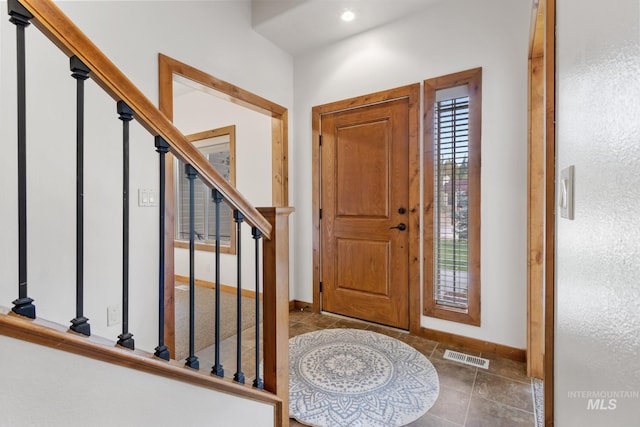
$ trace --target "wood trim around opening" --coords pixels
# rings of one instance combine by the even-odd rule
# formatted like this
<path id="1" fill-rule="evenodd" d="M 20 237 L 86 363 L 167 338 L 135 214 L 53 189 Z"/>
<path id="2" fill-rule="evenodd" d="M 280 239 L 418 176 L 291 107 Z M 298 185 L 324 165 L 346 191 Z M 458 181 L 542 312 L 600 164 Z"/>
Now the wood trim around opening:
<path id="1" fill-rule="evenodd" d="M 423 304 L 424 315 L 456 322 L 479 326 L 481 322 L 480 243 L 481 234 L 480 219 L 481 197 L 481 144 L 482 68 L 476 68 L 424 81 L 424 165 L 424 281 Z M 434 159 L 434 110 L 436 91 L 467 84 L 469 91 L 469 120 L 468 203 L 469 208 L 468 225 L 468 306 L 465 310 L 438 304 L 433 297 L 434 291 L 433 277 L 435 268 L 433 255 L 434 239 L 433 221 L 434 215 L 433 165 Z"/>
<path id="2" fill-rule="evenodd" d="M 545 184 L 545 110 L 544 25 L 544 0 L 532 12 L 532 30 L 529 62 L 528 89 L 529 103 L 528 110 L 529 118 L 528 123 L 527 224 L 527 373 L 531 377 L 544 378 L 544 305 L 543 301 L 544 289 L 544 246 L 545 224 L 544 210 L 546 185 Z"/>
<path id="3" fill-rule="evenodd" d="M 288 109 L 225 81 L 224 81 L 161 53 L 158 56 L 159 65 L 159 108 L 172 122 L 173 118 L 173 75 L 176 74 L 215 90 L 223 94 L 227 100 L 257 112 L 270 116 L 272 120 L 272 165 L 273 169 L 272 186 L 272 204 L 276 207 L 287 207 L 289 202 L 288 191 Z"/>
<path id="4" fill-rule="evenodd" d="M 528 375 L 544 379 L 544 424 L 548 427 L 554 425 L 554 372 L 555 248 L 555 82 L 555 0 L 535 0 L 532 13 L 529 59 L 529 141 L 527 251 L 528 255 L 527 370 Z"/>
<path id="5" fill-rule="evenodd" d="M 554 423 L 554 344 L 555 304 L 555 167 L 555 140 L 556 126 L 555 105 L 556 101 L 555 92 L 555 77 L 556 73 L 555 58 L 555 37 L 556 19 L 555 0 L 545 0 L 545 73 L 546 77 L 545 94 L 546 98 L 545 103 L 546 113 L 545 122 L 546 134 L 545 151 L 546 172 L 545 222 L 546 226 L 545 233 L 545 333 L 544 390 L 545 426 L 552 427 Z"/>
<path id="6" fill-rule="evenodd" d="M 184 63 L 160 53 L 158 57 L 159 83 L 159 109 L 169 120 L 173 122 L 173 75 L 179 75 L 193 81 L 215 90 L 225 95 L 227 100 L 271 117 L 272 121 L 272 203 L 273 207 L 287 207 L 289 202 L 288 187 L 288 110 L 281 106 L 232 84 L 224 81 Z M 165 342 L 173 355 L 175 351 L 174 270 L 175 198 L 174 179 L 167 179 L 167 186 L 165 220 L 165 336 Z M 166 160 L 166 176 L 174 178 L 174 167 L 173 156 L 169 154 Z"/>

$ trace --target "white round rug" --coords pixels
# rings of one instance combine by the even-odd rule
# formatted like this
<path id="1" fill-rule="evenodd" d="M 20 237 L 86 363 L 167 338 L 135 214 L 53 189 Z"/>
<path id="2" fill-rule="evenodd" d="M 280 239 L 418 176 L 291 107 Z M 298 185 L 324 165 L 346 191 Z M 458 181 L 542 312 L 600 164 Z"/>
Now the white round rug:
<path id="1" fill-rule="evenodd" d="M 425 356 L 410 346 L 396 339 L 370 331 L 351 329 L 330 329 L 307 333 L 289 339 L 290 384 L 289 401 L 290 416 L 307 425 L 322 427 L 397 427 L 405 425 L 421 417 L 436 401 L 439 391 L 439 380 L 435 369 Z"/>

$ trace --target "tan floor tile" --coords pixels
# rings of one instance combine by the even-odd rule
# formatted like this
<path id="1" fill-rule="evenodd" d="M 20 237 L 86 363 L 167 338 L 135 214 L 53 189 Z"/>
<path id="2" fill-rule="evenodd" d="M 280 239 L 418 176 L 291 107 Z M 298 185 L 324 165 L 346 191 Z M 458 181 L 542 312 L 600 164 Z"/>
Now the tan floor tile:
<path id="1" fill-rule="evenodd" d="M 302 321 L 303 321 L 313 314 L 305 311 L 290 311 L 289 314 L 289 323 L 296 323 Z"/>
<path id="2" fill-rule="evenodd" d="M 526 377 L 525 364 L 464 348 L 443 344 L 374 324 L 328 314 L 317 314 L 305 311 L 291 313 L 290 322 L 290 336 L 296 335 L 322 329 L 343 328 L 366 329 L 394 337 L 412 346 L 430 359 L 437 371 L 440 379 L 440 394 L 434 406 L 421 418 L 408 425 L 412 427 L 452 427 L 465 425 L 469 426 L 496 427 L 534 426 L 532 410 L 533 400 L 531 393 L 530 380 Z M 490 359 L 490 370 L 485 370 L 443 359 L 443 353 L 448 349 Z M 245 372 L 246 381 L 249 385 L 253 380 L 253 367 L 248 366 Z M 305 425 L 291 418 L 291 427 L 300 427 Z M 254 333 L 243 333 L 243 344 L 247 335 Z"/>
<path id="3" fill-rule="evenodd" d="M 533 414 L 500 403 L 487 400 L 477 396 L 474 396 L 471 401 L 466 426 L 469 427 L 533 427 L 535 423 Z"/>
<path id="4" fill-rule="evenodd" d="M 292 325 L 291 325 L 289 329 L 289 336 L 292 337 L 300 335 L 306 333 L 315 331 L 323 328 L 317 328 L 313 326 L 308 325 L 304 323 L 297 323 Z"/>
<path id="5" fill-rule="evenodd" d="M 488 372 L 503 376 L 515 380 L 530 384 L 531 380 L 526 373 L 526 363 L 508 359 L 488 353 L 482 353 L 481 357 L 489 359 L 489 367 Z"/>
<path id="6" fill-rule="evenodd" d="M 338 318 L 334 324 L 333 324 L 332 328 L 343 328 L 360 329 L 364 330 L 365 328 L 366 330 L 369 325 L 367 323 L 359 321 L 353 320 L 348 319 Z"/>
<path id="7" fill-rule="evenodd" d="M 304 314 L 298 317 L 300 323 L 310 324 L 320 329 L 331 329 L 338 319 L 337 317 L 329 315 L 312 313 L 310 312 L 304 312 Z"/>
<path id="8" fill-rule="evenodd" d="M 463 392 L 441 385 L 439 395 L 434 405 L 429 411 L 430 414 L 437 417 L 457 424 L 463 424 L 464 422 L 470 398 L 470 393 Z"/>
<path id="9" fill-rule="evenodd" d="M 463 425 L 457 424 L 432 415 L 428 411 L 426 414 L 417 420 L 407 425 L 407 427 L 459 427 Z"/>
<path id="10" fill-rule="evenodd" d="M 428 340 L 428 339 L 407 334 L 402 334 L 397 337 L 397 339 L 404 342 L 419 351 L 425 356 L 430 357 L 438 344 L 436 341 Z"/>
<path id="11" fill-rule="evenodd" d="M 462 364 L 445 360 L 435 359 L 430 359 L 435 368 L 438 375 L 440 384 L 465 393 L 471 394 L 476 374 L 477 368 L 472 367 Z"/>
<path id="12" fill-rule="evenodd" d="M 402 335 L 408 335 L 404 331 L 393 328 L 373 324 L 366 326 L 367 330 L 385 335 L 394 338 L 398 339 Z"/>
<path id="13" fill-rule="evenodd" d="M 476 396 L 504 404 L 533 413 L 533 400 L 531 392 L 531 385 L 484 372 L 478 372 L 473 392 L 475 397 Z"/>

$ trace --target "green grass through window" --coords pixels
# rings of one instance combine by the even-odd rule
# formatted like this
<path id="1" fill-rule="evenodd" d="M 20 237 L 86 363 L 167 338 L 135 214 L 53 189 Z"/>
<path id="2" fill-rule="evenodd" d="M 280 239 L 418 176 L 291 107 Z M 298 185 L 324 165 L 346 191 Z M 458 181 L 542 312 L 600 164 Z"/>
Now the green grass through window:
<path id="1" fill-rule="evenodd" d="M 455 241 L 451 239 L 443 239 L 439 241 L 438 254 L 438 267 L 441 269 L 463 271 L 468 271 L 468 244 L 467 240 L 461 240 Z"/>

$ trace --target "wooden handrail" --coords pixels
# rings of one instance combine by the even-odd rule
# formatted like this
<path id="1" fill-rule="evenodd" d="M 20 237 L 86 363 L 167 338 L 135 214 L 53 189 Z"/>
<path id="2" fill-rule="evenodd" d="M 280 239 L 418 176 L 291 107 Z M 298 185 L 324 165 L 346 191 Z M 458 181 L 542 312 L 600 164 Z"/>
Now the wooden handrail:
<path id="1" fill-rule="evenodd" d="M 171 147 L 171 151 L 178 159 L 194 167 L 205 184 L 218 190 L 231 207 L 241 212 L 248 224 L 259 229 L 263 238 L 263 271 L 264 387 L 267 393 L 236 384 L 231 381 L 205 375 L 182 366 L 176 361 L 163 361 L 146 352 L 125 350 L 98 338 L 79 336 L 57 325 L 38 319 L 32 321 L 10 314 L 0 308 L 0 335 L 5 335 L 156 374 L 271 404 L 274 408 L 274 426 L 289 426 L 288 409 L 288 319 L 289 263 L 289 216 L 294 210 L 289 207 L 256 209 L 229 183 L 214 169 L 204 157 L 170 121 L 80 30 L 51 0 L 16 0 L 34 17 L 30 21 L 69 57 L 76 56 L 90 69 L 90 77 L 116 101 L 124 101 L 135 113 L 134 118 L 153 136 L 161 136 Z"/>
<path id="2" fill-rule="evenodd" d="M 135 119 L 154 136 L 160 136 L 171 145 L 171 152 L 184 163 L 192 165 L 198 173 L 201 180 L 211 188 L 217 188 L 229 205 L 243 213 L 247 222 L 260 230 L 265 238 L 271 239 L 271 225 L 242 195 L 238 190 L 227 182 L 186 138 L 130 80 L 125 76 L 51 0 L 20 0 L 20 2 L 34 17 L 31 22 L 69 57 L 75 55 L 91 70 L 90 77 L 108 94 L 116 101 L 124 101 L 135 113 Z"/>

